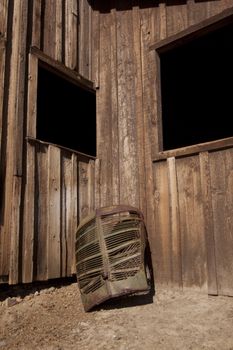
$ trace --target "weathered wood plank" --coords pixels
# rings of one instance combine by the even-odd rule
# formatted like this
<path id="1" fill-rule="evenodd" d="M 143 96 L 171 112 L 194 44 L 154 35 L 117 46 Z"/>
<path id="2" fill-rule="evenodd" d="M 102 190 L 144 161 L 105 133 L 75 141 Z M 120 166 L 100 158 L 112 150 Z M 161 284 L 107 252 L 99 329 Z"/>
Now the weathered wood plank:
<path id="1" fill-rule="evenodd" d="M 37 57 L 31 54 L 29 54 L 29 58 L 28 79 L 28 96 L 27 117 L 27 136 L 30 137 L 36 137 L 36 131 L 37 109 L 37 90 L 38 68 L 38 61 Z"/>
<path id="2" fill-rule="evenodd" d="M 167 19 L 166 4 L 164 3 L 159 3 L 159 25 L 158 29 L 159 37 L 160 40 L 164 39 L 167 35 Z"/>
<path id="3" fill-rule="evenodd" d="M 95 207 L 95 194 L 94 190 L 95 180 L 95 162 L 92 160 L 90 160 L 88 164 L 87 174 L 88 178 L 88 190 L 87 194 L 88 204 L 88 214 L 92 213 L 94 211 Z"/>
<path id="4" fill-rule="evenodd" d="M 202 191 L 202 196 L 204 211 L 204 222 L 205 236 L 207 259 L 208 285 L 208 293 L 213 295 L 217 295 L 218 293 L 216 269 L 215 247 L 214 230 L 213 213 L 211 193 L 211 183 L 209 163 L 209 156 L 208 152 L 203 152 L 199 154 L 200 166 L 200 171 Z"/>
<path id="5" fill-rule="evenodd" d="M 61 244 L 61 275 L 62 277 L 66 276 L 67 272 L 67 249 L 68 221 L 71 216 L 70 205 L 71 207 L 71 194 L 72 178 L 72 174 L 71 170 L 72 166 L 70 157 L 65 151 L 61 151 L 61 236 L 60 240 Z"/>
<path id="6" fill-rule="evenodd" d="M 66 78 L 66 79 L 71 81 L 74 84 L 91 91 L 94 92 L 93 82 L 90 81 L 81 76 L 80 75 L 79 73 L 68 68 L 63 64 L 60 62 L 56 61 L 50 57 L 46 54 L 45 54 L 40 50 L 33 46 L 30 50 L 31 53 L 37 56 L 37 57 L 41 62 L 42 67 L 44 62 L 47 69 L 50 65 L 53 70 L 53 68 Z"/>
<path id="7" fill-rule="evenodd" d="M 12 26 L 12 46 L 10 66 L 9 92 L 8 103 L 8 118 L 7 141 L 5 197 L 6 198 L 4 222 L 6 232 L 11 232 L 10 239 L 10 260 L 9 283 L 13 284 L 19 282 L 20 274 L 19 258 L 20 256 L 20 217 L 21 195 L 23 156 L 22 152 L 23 148 L 23 122 L 24 118 L 25 78 L 26 44 L 27 18 L 27 1 L 23 0 L 14 4 Z"/>
<path id="8" fill-rule="evenodd" d="M 158 147 L 157 138 L 158 133 L 156 132 L 158 118 L 156 103 L 156 92 L 155 88 L 151 88 L 151 86 L 156 86 L 156 67 L 153 53 L 148 50 L 151 39 L 154 35 L 154 22 L 152 25 L 151 15 L 153 19 L 156 16 L 155 11 L 159 11 L 157 7 L 150 10 L 142 7 L 140 10 L 141 36 L 140 47 L 141 45 L 142 75 L 142 92 L 143 112 L 144 134 L 144 144 L 142 145 L 138 142 L 138 147 L 144 147 L 145 176 L 146 202 L 143 209 L 146 215 L 146 222 L 149 240 L 151 245 L 154 238 L 155 223 L 154 218 L 155 213 L 154 204 L 155 204 L 152 195 L 154 191 L 152 161 L 152 155 Z M 157 261 L 153 249 L 151 249 L 152 255 L 152 260 L 155 267 Z"/>
<path id="9" fill-rule="evenodd" d="M 32 36 L 31 45 L 34 46 L 38 47 L 40 50 L 41 40 L 41 27 L 42 13 L 41 9 L 42 11 L 41 5 L 42 7 L 42 0 L 34 0 L 33 2 L 33 6 L 32 25 Z"/>
<path id="10" fill-rule="evenodd" d="M 182 247 L 182 269 L 183 287 L 198 287 L 203 290 L 207 289 L 206 253 L 204 230 L 204 216 L 202 200 L 202 191 L 200 177 L 200 168 L 198 155 L 188 158 L 178 159 L 176 162 L 179 198 L 180 227 Z"/>
<path id="11" fill-rule="evenodd" d="M 77 206 L 77 194 L 78 189 L 77 182 L 77 156 L 71 152 L 62 152 L 61 169 L 61 175 L 62 173 L 61 182 L 62 199 L 61 208 L 62 211 L 61 216 L 61 277 L 70 276 L 76 272 L 75 257 L 75 235 L 77 228 L 78 217 Z"/>
<path id="12" fill-rule="evenodd" d="M 93 10 L 92 8 L 92 22 L 91 20 L 92 25 L 92 29 L 91 33 L 92 41 L 91 43 L 92 47 L 91 52 L 92 50 L 92 57 L 91 68 L 92 72 L 91 75 L 91 79 L 94 83 L 95 88 L 99 87 L 99 83 L 100 65 L 100 15 L 98 10 L 94 8 Z"/>
<path id="13" fill-rule="evenodd" d="M 83 162 L 79 161 L 78 165 L 79 169 L 79 178 L 78 182 L 79 194 L 78 200 L 79 198 L 79 219 L 81 220 L 87 216 L 89 212 L 88 190 L 89 183 L 88 172 L 88 163 Z"/>
<path id="14" fill-rule="evenodd" d="M 60 166 L 61 156 L 59 148 L 51 146 L 49 146 L 48 151 L 48 188 L 49 194 L 48 213 L 48 250 L 47 254 L 48 258 L 48 278 L 57 278 L 61 276 L 61 211 L 61 189 Z"/>
<path id="15" fill-rule="evenodd" d="M 227 148 L 231 148 L 233 145 L 233 137 L 232 137 L 227 138 L 218 140 L 194 145 L 166 151 L 162 151 L 155 155 L 154 161 L 158 161 L 161 160 L 166 159 L 169 157 L 174 157 L 178 158 L 179 157 L 198 154 L 198 153 L 207 151 L 223 149 Z"/>
<path id="16" fill-rule="evenodd" d="M 118 95 L 117 72 L 117 38 L 116 15 L 116 1 L 112 0 L 111 2 L 113 9 L 111 12 L 110 38 L 110 50 L 111 68 L 110 72 L 111 76 L 111 133 L 111 144 L 112 151 L 111 149 L 112 175 L 112 204 L 116 205 L 119 204 L 119 199 L 120 195 L 119 190 L 120 185 L 119 180 L 120 176 L 119 171 L 119 139 L 118 116 Z"/>
<path id="17" fill-rule="evenodd" d="M 76 154 L 72 154 L 72 189 L 71 198 L 72 210 L 71 217 L 69 220 L 68 231 L 68 235 L 67 242 L 68 240 L 67 248 L 68 254 L 67 258 L 69 263 L 68 264 L 67 271 L 68 275 L 77 273 L 76 272 L 75 247 L 75 235 L 77 230 L 79 219 L 78 204 L 79 192 L 80 190 L 78 184 L 78 159 Z"/>
<path id="18" fill-rule="evenodd" d="M 5 41 L 4 41 L 0 39 L 0 154 L 1 154 L 2 136 L 3 118 L 3 108 L 4 90 L 4 86 L 5 68 L 5 52 L 6 54 L 5 45 Z"/>
<path id="19" fill-rule="evenodd" d="M 89 0 L 80 0 L 79 3 L 79 11 L 80 17 L 79 24 L 80 22 L 79 29 L 79 73 L 85 77 L 85 78 L 90 79 L 91 75 L 91 20 L 91 7 L 88 1 Z"/>
<path id="20" fill-rule="evenodd" d="M 29 283 L 33 281 L 34 263 L 34 245 L 35 223 L 35 205 L 36 195 L 35 188 L 35 146 L 27 143 L 27 157 L 26 178 L 25 197 L 24 195 L 23 230 L 22 253 L 22 283 Z"/>
<path id="21" fill-rule="evenodd" d="M 48 177 L 48 146 L 41 144 L 36 144 L 36 157 L 35 180 L 35 195 L 37 199 L 35 203 L 35 223 L 36 227 L 35 238 L 35 260 L 34 258 L 36 264 L 35 269 L 35 278 L 38 280 L 48 280 L 48 242 L 49 228 L 48 208 L 49 204 Z"/>
<path id="22" fill-rule="evenodd" d="M 208 1 L 207 4 L 207 17 L 210 17 L 216 15 L 220 13 L 228 8 L 232 8 L 233 5 L 232 0 L 222 0 L 220 1 Z"/>
<path id="23" fill-rule="evenodd" d="M 168 0 L 166 4 L 167 4 L 166 8 L 167 28 L 167 35 L 170 36 L 175 34 L 183 30 L 188 27 L 188 22 L 187 5 L 185 4 L 175 4 L 173 0 Z"/>
<path id="24" fill-rule="evenodd" d="M 188 21 L 188 25 L 190 26 L 202 21 L 203 20 L 207 17 L 207 2 L 197 2 L 194 0 L 188 0 L 187 3 Z"/>
<path id="25" fill-rule="evenodd" d="M 138 165 L 139 187 L 138 191 L 139 193 L 139 207 L 142 211 L 144 215 L 145 221 L 147 218 L 146 194 L 145 171 L 145 149 L 144 147 L 145 141 L 144 118 L 143 109 L 142 72 L 142 63 L 141 40 L 141 22 L 139 6 L 139 1 L 133 1 L 132 18 L 133 16 L 133 54 L 135 62 L 135 117 L 137 133 L 137 146 Z"/>
<path id="26" fill-rule="evenodd" d="M 233 231 L 233 222 L 232 218 L 233 206 L 232 190 L 233 186 L 233 153 L 232 149 L 224 151 L 211 153 L 209 157 L 211 181 L 214 230 L 215 248 L 218 290 L 219 294 L 233 296 L 233 281 L 232 277 L 233 273 L 233 262 L 232 258 L 233 244 L 233 239 L 232 235 Z"/>
<path id="27" fill-rule="evenodd" d="M 43 40 L 44 38 L 43 47 L 43 51 L 52 58 L 61 62 L 62 60 L 62 0 L 48 0 L 44 2 L 45 6 L 44 11 L 44 29 Z"/>
<path id="28" fill-rule="evenodd" d="M 20 280 L 20 263 L 21 265 L 20 256 L 20 229 L 18 225 L 20 218 L 20 203 L 19 199 L 21 194 L 21 178 L 16 177 L 13 182 L 13 186 L 11 195 L 15 202 L 16 203 L 12 203 L 12 208 L 11 217 L 12 221 L 8 227 L 13 234 L 11 237 L 10 246 L 10 256 L 9 277 L 9 284 L 17 284 Z"/>
<path id="29" fill-rule="evenodd" d="M 154 229 L 151 233 L 151 250 L 153 255 L 155 274 L 155 278 L 156 284 L 167 284 L 171 285 L 172 278 L 171 263 L 171 255 L 170 228 L 170 214 L 169 191 L 169 182 L 168 175 L 167 166 L 166 162 L 162 161 L 153 166 L 154 174 L 154 190 L 153 194 L 155 211 L 155 224 Z"/>
<path id="30" fill-rule="evenodd" d="M 132 12 L 128 10 L 117 11 L 117 26 L 118 30 L 117 35 L 117 67 L 118 97 L 119 148 L 120 190 L 120 202 L 138 207 L 139 205 L 139 195 L 137 189 L 139 188 L 137 148 L 137 135 L 135 119 L 135 67 L 133 53 L 134 53 L 133 46 L 132 29 L 133 23 Z M 117 8 L 124 8 L 124 1 L 117 1 Z"/>
<path id="31" fill-rule="evenodd" d="M 168 158 L 167 162 L 168 170 L 169 191 L 170 213 L 170 223 L 171 245 L 171 261 L 172 259 L 171 267 L 172 281 L 173 285 L 177 285 L 178 287 L 182 287 L 182 270 L 181 247 L 180 225 L 179 210 L 179 195 L 177 183 L 176 162 L 175 157 L 171 158 Z"/>
<path id="32" fill-rule="evenodd" d="M 7 39 L 7 22 L 8 8 L 8 4 L 9 0 L 1 0 L 0 5 L 0 39 Z"/>
<path id="33" fill-rule="evenodd" d="M 101 204 L 101 193 L 100 188 L 101 190 L 100 178 L 101 168 L 100 170 L 101 164 L 100 159 L 96 159 L 95 162 L 95 189 L 94 187 L 95 195 L 95 209 L 99 208 Z"/>
<path id="34" fill-rule="evenodd" d="M 78 51 L 77 53 L 78 45 L 78 15 L 77 0 L 66 0 L 65 3 L 65 29 L 64 27 L 65 33 L 65 65 L 71 69 L 77 69 L 77 63 Z"/>
<path id="35" fill-rule="evenodd" d="M 210 18 L 206 18 L 202 21 L 196 24 L 189 26 L 173 35 L 173 33 L 159 42 L 150 45 L 150 50 L 159 49 L 160 52 L 165 49 L 169 46 L 169 49 L 178 45 L 184 43 L 184 39 L 188 41 L 198 37 L 198 35 L 210 32 L 213 28 L 215 29 L 219 28 L 224 24 L 232 22 L 233 8 L 229 8 L 222 11 L 214 16 L 210 16 Z"/>
<path id="36" fill-rule="evenodd" d="M 112 185 L 112 164 L 111 162 L 112 152 L 111 133 L 112 135 L 111 118 L 111 77 L 108 75 L 111 70 L 111 55 L 110 46 L 105 44 L 110 42 L 111 38 L 111 33 L 109 29 L 111 24 L 111 18 L 108 13 L 100 13 L 100 67 L 101 67 L 99 76 L 101 88 L 97 92 L 97 157 L 101 159 L 101 174 L 100 178 L 101 186 L 101 191 L 100 206 L 112 205 L 112 197 L 111 193 Z"/>

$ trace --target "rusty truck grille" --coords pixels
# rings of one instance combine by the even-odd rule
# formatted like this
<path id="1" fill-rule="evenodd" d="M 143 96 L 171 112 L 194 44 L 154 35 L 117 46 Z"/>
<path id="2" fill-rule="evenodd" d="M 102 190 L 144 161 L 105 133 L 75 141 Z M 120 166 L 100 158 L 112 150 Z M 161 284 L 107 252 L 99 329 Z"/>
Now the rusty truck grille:
<path id="1" fill-rule="evenodd" d="M 78 228 L 76 236 L 76 256 L 77 278 L 85 310 L 87 310 L 107 299 L 124 294 L 129 294 L 135 292 L 148 290 L 148 286 L 145 271 L 144 260 L 144 256 L 146 241 L 146 233 L 142 215 L 137 209 L 126 206 L 113 206 L 99 209 L 92 215 L 82 221 Z"/>

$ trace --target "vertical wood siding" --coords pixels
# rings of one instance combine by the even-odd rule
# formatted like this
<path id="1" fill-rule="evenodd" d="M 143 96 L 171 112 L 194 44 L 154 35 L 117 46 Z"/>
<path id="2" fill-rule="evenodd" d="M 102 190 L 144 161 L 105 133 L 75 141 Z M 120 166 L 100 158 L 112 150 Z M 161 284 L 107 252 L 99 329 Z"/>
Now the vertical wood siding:
<path id="1" fill-rule="evenodd" d="M 92 19 L 92 10 L 88 1 L 68 0 L 36 0 L 32 1 L 26 0 L 1 0 L 0 6 L 0 188 L 0 282 L 18 283 L 67 276 L 74 273 L 74 236 L 79 220 L 90 211 L 98 201 L 93 194 L 100 198 L 100 191 L 94 188 L 95 174 L 97 178 L 100 165 L 95 169 L 95 162 L 54 146 L 35 144 L 25 141 L 26 137 L 36 138 L 37 71 L 38 60 L 36 56 L 29 54 L 30 46 L 35 46 L 52 59 L 57 61 L 88 79 L 94 78 L 95 72 L 92 68 L 91 45 L 95 45 L 91 38 Z"/>
<path id="2" fill-rule="evenodd" d="M 30 163 L 30 173 L 27 174 L 27 180 L 25 192 L 25 203 L 23 235 L 22 264 L 22 282 L 30 282 L 33 280 L 44 280 L 61 277 L 69 276 L 75 272 L 74 241 L 76 229 L 80 220 L 94 210 L 95 206 L 95 180 L 94 176 L 95 166 L 95 161 L 88 158 L 72 152 L 52 145 L 41 143 L 37 141 L 29 141 L 27 144 L 28 152 L 31 156 Z"/>
<path id="3" fill-rule="evenodd" d="M 153 164 L 154 183 L 155 225 L 152 242 L 152 250 L 155 256 L 155 273 L 158 283 L 172 285 L 181 285 L 185 287 L 197 287 L 204 290 L 208 290 L 209 294 L 233 295 L 232 278 L 232 258 L 229 253 L 233 246 L 232 233 L 232 218 L 230 219 L 229 212 L 232 208 L 232 191 L 229 186 L 232 180 L 232 149 L 215 152 L 204 152 L 197 155 L 179 159 L 171 158 Z M 228 7 L 233 6 L 233 1 L 201 2 L 189 1 L 185 4 L 173 4 L 171 0 L 165 5 L 159 4 L 158 9 L 154 9 L 157 13 L 157 28 L 154 42 L 174 34 L 213 15 L 217 14 Z M 159 141 L 155 144 L 159 145 Z"/>
<path id="4" fill-rule="evenodd" d="M 96 45 L 96 43 L 92 37 L 92 16 L 94 23 L 98 16 L 94 15 L 88 0 L 33 0 L 32 19 L 32 35 L 31 44 L 41 50 L 51 58 L 63 63 L 70 69 L 78 71 L 81 75 L 90 80 L 92 80 L 94 74 L 92 67 L 92 45 Z"/>
<path id="5" fill-rule="evenodd" d="M 233 199 L 232 191 L 233 171 L 233 149 L 229 149 L 210 153 L 204 152 L 197 155 L 178 159 L 172 158 L 154 164 L 154 181 L 155 189 L 154 193 L 155 205 L 155 235 L 152 244 L 155 253 L 157 270 L 156 275 L 160 283 L 169 284 L 177 284 L 174 276 L 174 263 L 176 267 L 175 273 L 181 276 L 181 282 L 184 287 L 198 287 L 207 291 L 211 294 L 233 295 L 232 275 L 233 271 L 232 253 L 233 245 L 232 211 Z M 178 260 L 178 264 L 174 262 Z"/>
<path id="6" fill-rule="evenodd" d="M 130 0 L 124 1 L 56 0 L 1 0 L 0 7 L 0 146 L 1 151 L 0 176 L 1 191 L 0 282 L 9 278 L 9 283 L 26 282 L 70 275 L 74 272 L 74 232 L 79 220 L 95 207 L 120 203 L 134 205 L 140 208 L 145 215 L 152 252 L 156 282 L 183 287 L 195 286 L 212 294 L 233 295 L 232 275 L 233 269 L 231 256 L 232 246 L 232 149 L 203 153 L 183 158 L 174 158 L 152 163 L 153 158 L 160 148 L 159 94 L 156 90 L 158 75 L 153 52 L 148 49 L 150 45 L 220 12 L 233 4 L 233 0 L 209 1 L 174 1 Z M 29 53 L 30 46 L 34 46 L 53 59 L 93 81 L 97 89 L 97 160 L 90 160 L 55 146 L 37 142 L 25 141 L 25 137 L 36 137 L 36 120 L 37 58 Z"/>
<path id="7" fill-rule="evenodd" d="M 218 236 L 217 229 L 223 219 L 217 218 L 220 204 L 212 200 L 214 192 L 211 184 L 214 179 L 215 170 L 211 168 L 215 152 L 202 154 L 178 159 L 172 158 L 152 164 L 152 159 L 160 148 L 161 138 L 159 134 L 161 120 L 157 117 L 160 107 L 159 94 L 156 90 L 158 76 L 154 55 L 149 49 L 150 45 L 220 12 L 233 5 L 233 1 L 175 1 L 156 2 L 152 1 L 113 1 L 104 5 L 99 1 L 94 2 L 95 19 L 92 23 L 95 45 L 93 55 L 93 65 L 97 70 L 95 74 L 99 89 L 97 95 L 98 156 L 101 160 L 101 205 L 108 205 L 113 203 L 124 202 L 140 207 L 145 214 L 152 251 L 156 282 L 182 287 L 195 287 L 213 294 L 233 294 L 233 289 L 222 282 L 231 279 L 232 265 L 226 246 L 231 246 L 231 229 L 232 219 L 225 218 L 228 223 L 223 225 L 225 241 L 216 248 Z M 223 196 L 229 207 L 231 206 L 232 190 L 225 199 L 226 187 Z M 225 253 L 226 259 L 225 266 L 221 256 L 220 249 Z M 223 171 L 220 176 L 227 178 L 227 174 Z M 222 157 L 226 151 L 221 151 Z M 118 186 L 119 194 L 115 190 Z"/>

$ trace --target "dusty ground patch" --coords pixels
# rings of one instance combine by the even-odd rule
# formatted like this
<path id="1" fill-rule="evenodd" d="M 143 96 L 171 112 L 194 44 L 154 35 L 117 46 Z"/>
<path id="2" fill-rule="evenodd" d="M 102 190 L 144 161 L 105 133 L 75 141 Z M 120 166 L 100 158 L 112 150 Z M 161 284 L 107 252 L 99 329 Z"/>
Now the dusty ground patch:
<path id="1" fill-rule="evenodd" d="M 107 349 L 129 350 L 177 349 L 181 350 L 194 349 L 208 349 L 233 350 L 233 298 L 221 297 L 211 297 L 192 291 L 185 292 L 171 291 L 163 289 L 156 292 L 153 303 L 138 306 L 138 300 L 133 299 L 126 301 L 117 302 L 89 313 L 84 313 L 76 283 L 62 286 L 47 286 L 43 289 L 32 287 L 25 289 L 14 289 L 11 293 L 11 298 L 6 299 L 10 294 L 9 290 L 2 293 L 0 301 L 0 349 L 13 350 L 27 350 L 32 349 L 49 350 L 78 349 L 82 350 Z"/>

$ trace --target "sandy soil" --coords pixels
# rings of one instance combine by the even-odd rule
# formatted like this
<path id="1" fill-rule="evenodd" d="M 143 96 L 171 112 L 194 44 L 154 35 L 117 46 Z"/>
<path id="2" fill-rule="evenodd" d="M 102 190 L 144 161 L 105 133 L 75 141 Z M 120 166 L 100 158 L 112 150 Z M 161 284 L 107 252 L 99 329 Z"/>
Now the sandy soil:
<path id="1" fill-rule="evenodd" d="M 88 313 L 84 312 L 76 282 L 61 285 L 35 285 L 22 288 L 16 287 L 0 292 L 0 349 L 19 350 L 39 349 L 44 350 L 58 350 L 69 349 L 92 350 L 116 349 L 120 350 L 173 349 L 185 350 L 190 349 L 200 350 L 204 349 L 233 350 L 233 298 L 221 297 L 211 297 L 192 291 L 185 292 L 161 289 L 156 291 L 153 303 L 149 302 L 149 298 L 141 297 L 132 297 L 115 301 Z"/>

